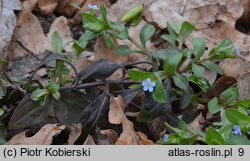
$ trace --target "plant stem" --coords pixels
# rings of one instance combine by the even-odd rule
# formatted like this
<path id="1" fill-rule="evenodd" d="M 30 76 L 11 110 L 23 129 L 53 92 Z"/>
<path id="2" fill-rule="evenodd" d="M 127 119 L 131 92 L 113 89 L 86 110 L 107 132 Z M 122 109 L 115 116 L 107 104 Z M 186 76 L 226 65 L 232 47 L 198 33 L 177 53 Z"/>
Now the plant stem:
<path id="1" fill-rule="evenodd" d="M 67 86 L 61 87 L 60 91 L 61 89 L 61 91 L 66 90 L 79 89 L 83 89 L 90 88 L 98 86 L 104 86 L 112 84 L 138 84 L 139 82 L 128 80 L 107 80 L 103 81 L 99 81 L 87 83 L 80 84 L 76 86 Z"/>
<path id="2" fill-rule="evenodd" d="M 144 47 L 140 44 L 133 38 L 130 36 L 128 36 L 128 40 L 132 43 L 138 48 L 144 52 L 146 54 L 148 54 L 144 51 L 146 51 Z"/>

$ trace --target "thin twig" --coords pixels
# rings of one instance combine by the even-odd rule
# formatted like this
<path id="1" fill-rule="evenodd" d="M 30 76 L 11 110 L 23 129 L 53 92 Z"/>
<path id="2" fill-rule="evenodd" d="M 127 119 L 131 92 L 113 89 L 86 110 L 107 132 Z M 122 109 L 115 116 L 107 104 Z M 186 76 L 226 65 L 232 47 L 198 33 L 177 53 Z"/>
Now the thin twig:
<path id="1" fill-rule="evenodd" d="M 37 57 L 35 53 L 34 53 L 29 49 L 23 45 L 20 41 L 13 41 L 11 42 L 16 42 L 17 43 L 27 52 L 36 58 L 37 60 L 42 61 L 39 57 Z"/>
<path id="2" fill-rule="evenodd" d="M 187 0 L 183 0 L 183 3 L 180 11 L 180 15 L 183 15 L 185 7 L 186 7 Z"/>
<path id="3" fill-rule="evenodd" d="M 87 83 L 80 84 L 76 86 L 67 86 L 61 87 L 60 91 L 61 89 L 61 91 L 65 90 L 80 89 L 92 88 L 98 86 L 104 86 L 112 84 L 138 84 L 139 82 L 128 80 L 106 80 L 104 81 L 99 81 Z"/>

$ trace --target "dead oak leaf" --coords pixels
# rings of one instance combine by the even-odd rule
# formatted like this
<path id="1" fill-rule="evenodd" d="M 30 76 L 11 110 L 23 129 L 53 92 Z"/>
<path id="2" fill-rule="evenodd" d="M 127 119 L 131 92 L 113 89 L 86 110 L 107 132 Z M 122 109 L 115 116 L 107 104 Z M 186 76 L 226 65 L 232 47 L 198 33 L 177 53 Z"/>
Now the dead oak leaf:
<path id="1" fill-rule="evenodd" d="M 136 131 L 135 132 L 133 123 L 129 120 L 127 118 L 125 115 L 124 110 L 125 112 L 125 103 L 123 97 L 119 95 L 119 96 L 115 98 L 111 98 L 111 101 L 109 115 L 109 122 L 113 124 L 122 124 L 122 128 L 123 132 L 120 135 L 118 139 L 115 144 L 118 145 L 134 145 L 147 144 L 150 142 L 151 144 L 151 141 L 148 140 L 146 135 Z"/>
<path id="2" fill-rule="evenodd" d="M 78 139 L 81 134 L 82 130 L 82 128 L 81 124 L 73 124 L 75 125 L 70 125 L 66 127 L 70 129 L 70 132 L 68 140 L 67 145 L 74 145 L 75 141 Z"/>
<path id="3" fill-rule="evenodd" d="M 26 137 L 25 135 L 27 131 L 25 131 L 15 135 L 15 136 L 6 143 L 9 145 L 49 145 L 52 143 L 53 139 L 53 137 L 57 135 L 63 131 L 66 127 L 65 125 L 58 126 L 57 124 L 48 124 L 44 126 L 33 136 L 31 137 Z"/>

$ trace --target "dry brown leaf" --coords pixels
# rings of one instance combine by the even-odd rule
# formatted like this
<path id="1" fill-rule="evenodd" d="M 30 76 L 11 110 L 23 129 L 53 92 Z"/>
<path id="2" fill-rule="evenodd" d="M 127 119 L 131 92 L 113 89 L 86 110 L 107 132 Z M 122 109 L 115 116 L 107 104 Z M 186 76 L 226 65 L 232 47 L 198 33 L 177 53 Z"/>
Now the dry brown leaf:
<path id="1" fill-rule="evenodd" d="M 72 51 L 72 48 L 70 44 L 68 43 L 71 42 L 73 40 L 70 28 L 69 28 L 67 20 L 64 16 L 61 16 L 57 18 L 51 25 L 50 30 L 47 37 L 47 41 L 49 44 L 51 50 L 52 48 L 52 36 L 55 31 L 57 31 L 60 35 L 62 38 L 64 46 L 66 44 L 67 44 L 64 49 L 68 52 Z"/>
<path id="2" fill-rule="evenodd" d="M 218 19 L 222 20 L 230 24 L 234 24 L 235 21 L 242 15 L 243 11 L 243 2 L 236 0 L 212 0 L 206 1 L 196 0 L 188 1 L 184 4 L 185 1 L 181 0 L 166 1 L 164 0 L 157 0 L 149 4 L 144 13 L 145 17 L 147 21 L 154 22 L 160 29 L 166 28 L 166 21 L 181 22 L 187 20 L 196 25 L 200 26 L 200 28 L 208 27 L 210 22 L 214 22 Z"/>
<path id="3" fill-rule="evenodd" d="M 228 76 L 224 76 L 220 78 L 213 84 L 213 86 L 210 90 L 205 93 L 204 92 L 204 97 L 207 98 L 211 99 L 215 97 L 217 97 L 223 92 L 231 86 L 237 83 L 237 81 L 234 77 Z"/>
<path id="4" fill-rule="evenodd" d="M 145 135 L 145 134 L 141 132 L 137 132 L 137 134 L 139 138 L 138 142 L 140 146 L 141 145 L 152 145 L 153 143 L 153 141 L 148 139 L 147 135 Z"/>
<path id="5" fill-rule="evenodd" d="M 237 79 L 237 80 L 243 75 L 249 72 L 250 72 L 250 62 L 247 61 L 240 58 L 238 59 L 226 59 L 220 62 L 219 64 L 223 71 L 224 71 L 224 75 L 229 76 L 231 76 Z"/>
<path id="6" fill-rule="evenodd" d="M 66 128 L 66 126 L 64 125 L 59 126 L 56 124 L 48 124 L 44 126 L 33 136 L 31 137 L 26 137 L 25 135 L 27 131 L 22 132 L 18 134 L 17 134 L 6 143 L 9 145 L 49 145 L 52 143 L 53 139 L 53 137 L 60 133 L 62 133 L 60 132 Z"/>
<path id="7" fill-rule="evenodd" d="M 74 7 L 70 4 L 74 3 L 80 5 L 78 6 L 82 6 L 86 0 L 65 0 L 61 2 L 60 2 L 56 10 L 56 12 L 57 12 L 67 17 L 71 17 L 76 13 L 77 9 L 77 8 Z"/>
<path id="8" fill-rule="evenodd" d="M 97 40 L 96 44 L 94 46 L 94 52 L 96 53 L 95 58 L 96 60 L 101 59 L 106 59 L 114 61 L 119 63 L 123 63 L 128 61 L 128 56 L 118 56 L 115 51 L 118 46 L 118 43 L 116 39 L 114 39 L 114 47 L 111 49 L 107 46 L 103 38 L 104 37 L 98 37 Z"/>
<path id="9" fill-rule="evenodd" d="M 110 129 L 105 129 L 107 130 L 100 130 L 97 134 L 98 136 L 96 140 L 98 146 L 99 145 L 114 145 L 118 138 L 117 134 L 114 130 Z"/>
<path id="10" fill-rule="evenodd" d="M 96 145 L 96 144 L 92 136 L 90 135 L 89 134 L 85 141 L 83 145 Z"/>
<path id="11" fill-rule="evenodd" d="M 189 129 L 194 130 L 192 129 L 202 130 L 202 128 L 204 124 L 205 119 L 204 118 L 202 115 L 202 113 L 200 113 L 192 122 L 188 124 Z"/>
<path id="12" fill-rule="evenodd" d="M 123 97 L 119 95 L 119 96 L 115 98 L 111 98 L 111 101 L 109 115 L 109 122 L 113 124 L 122 124 L 123 130 L 118 139 L 115 143 L 117 145 L 134 145 L 145 144 L 149 144 L 150 140 L 148 140 L 146 136 L 142 135 L 142 133 L 138 133 L 134 130 L 134 126 L 132 122 L 128 120 L 124 113 L 125 109 L 125 105 Z M 142 136 L 142 138 L 139 137 Z"/>
<path id="13" fill-rule="evenodd" d="M 121 124 L 124 119 L 124 117 L 126 117 L 124 113 L 125 109 L 125 105 L 124 100 L 121 96 L 119 96 L 115 98 L 111 98 L 109 109 L 110 109 L 109 112 L 109 121 L 111 124 L 115 124 L 117 125 Z"/>
<path id="14" fill-rule="evenodd" d="M 48 16 L 52 15 L 52 14 L 56 8 L 58 4 L 58 0 L 39 0 L 37 4 L 37 8 L 38 8 L 40 14 Z"/>
<path id="15" fill-rule="evenodd" d="M 119 95 L 119 96 L 115 98 L 111 98 L 111 101 L 109 115 L 109 122 L 113 124 L 121 124 L 122 122 L 123 131 L 119 137 L 115 144 L 136 144 L 137 146 L 138 142 L 138 138 L 137 134 L 134 129 L 133 124 L 132 122 L 127 119 L 124 113 L 125 109 L 125 105 L 123 97 Z"/>
<path id="16" fill-rule="evenodd" d="M 66 127 L 70 128 L 70 132 L 68 142 L 67 144 L 70 145 L 74 145 L 75 142 L 81 134 L 82 130 L 82 128 L 81 124 L 76 124 L 72 125 Z"/>
<path id="17" fill-rule="evenodd" d="M 53 32 L 56 31 L 60 34 L 63 40 L 64 44 L 66 44 L 72 40 L 71 33 L 71 32 L 67 24 L 67 19 L 64 17 L 58 17 L 52 24 L 48 36 L 46 37 L 40 24 L 36 16 L 35 16 L 30 12 L 22 12 L 18 20 L 16 29 L 15 30 L 12 38 L 12 42 L 9 46 L 8 53 L 8 59 L 11 60 L 16 60 L 16 59 L 24 57 L 29 54 L 15 41 L 17 41 L 21 42 L 24 46 L 30 50 L 35 54 L 37 55 L 43 52 L 47 49 L 52 49 L 52 45 L 51 41 Z M 66 51 L 72 51 L 71 47 L 68 45 L 65 47 Z"/>
<path id="18" fill-rule="evenodd" d="M 240 99 L 240 100 L 249 99 L 250 97 L 250 73 L 247 73 L 243 75 L 239 78 L 237 85 L 238 89 L 239 89 Z"/>
<path id="19" fill-rule="evenodd" d="M 123 130 L 115 144 L 118 145 L 138 145 L 139 143 L 139 138 L 137 134 L 134 129 L 133 123 L 127 119 L 124 119 L 122 122 Z"/>
<path id="20" fill-rule="evenodd" d="M 37 54 L 45 50 L 48 46 L 47 40 L 45 34 L 44 36 L 43 30 L 38 20 L 32 13 L 28 12 L 23 12 L 20 16 L 17 22 L 17 25 L 14 32 L 12 39 L 12 41 L 18 41 L 20 42 L 34 53 Z M 13 60 L 27 55 L 27 52 L 23 49 L 21 47 L 18 43 L 14 42 L 12 42 L 9 47 L 8 54 L 8 58 L 9 60 Z"/>
<path id="21" fill-rule="evenodd" d="M 38 0 L 25 0 L 22 4 L 23 8 L 22 6 L 22 12 L 28 11 L 31 12 L 34 10 L 37 5 Z"/>

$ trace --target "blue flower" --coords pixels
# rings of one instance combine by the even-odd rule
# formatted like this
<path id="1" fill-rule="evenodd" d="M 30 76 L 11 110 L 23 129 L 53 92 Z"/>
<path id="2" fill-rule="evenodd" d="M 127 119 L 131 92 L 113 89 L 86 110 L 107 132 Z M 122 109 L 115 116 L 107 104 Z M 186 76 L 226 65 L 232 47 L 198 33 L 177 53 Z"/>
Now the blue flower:
<path id="1" fill-rule="evenodd" d="M 146 80 L 142 82 L 143 90 L 146 91 L 152 92 L 154 87 L 156 86 L 155 82 L 151 82 L 153 81 L 149 78 L 147 79 Z"/>
<path id="2" fill-rule="evenodd" d="M 88 8 L 91 9 L 95 10 L 99 10 L 99 7 L 96 5 L 88 4 Z"/>
<path id="3" fill-rule="evenodd" d="M 163 138 L 164 142 L 167 142 L 169 138 L 169 135 L 168 134 L 164 134 Z"/>
<path id="4" fill-rule="evenodd" d="M 239 55 L 240 55 L 241 51 L 240 52 L 240 48 L 235 45 L 234 46 L 235 51 L 236 49 L 236 54 Z"/>
<path id="5" fill-rule="evenodd" d="M 233 134 L 238 135 L 242 135 L 242 133 L 240 127 L 238 125 L 234 125 L 233 128 Z"/>

